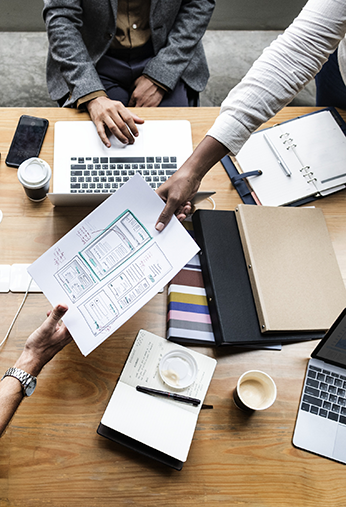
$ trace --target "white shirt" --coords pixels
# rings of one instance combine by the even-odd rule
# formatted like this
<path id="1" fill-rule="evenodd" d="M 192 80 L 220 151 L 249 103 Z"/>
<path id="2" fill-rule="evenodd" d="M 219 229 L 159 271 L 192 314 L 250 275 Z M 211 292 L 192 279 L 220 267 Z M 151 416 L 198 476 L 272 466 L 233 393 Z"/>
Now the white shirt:
<path id="1" fill-rule="evenodd" d="M 254 130 L 273 116 L 283 107 L 292 100 L 297 93 L 317 74 L 329 56 L 339 45 L 338 54 L 340 72 L 346 84 L 346 0 L 309 0 L 299 15 L 287 29 L 267 48 L 238 85 L 232 89 L 222 104 L 220 114 L 208 134 L 216 139 L 228 148 L 235 156 Z"/>

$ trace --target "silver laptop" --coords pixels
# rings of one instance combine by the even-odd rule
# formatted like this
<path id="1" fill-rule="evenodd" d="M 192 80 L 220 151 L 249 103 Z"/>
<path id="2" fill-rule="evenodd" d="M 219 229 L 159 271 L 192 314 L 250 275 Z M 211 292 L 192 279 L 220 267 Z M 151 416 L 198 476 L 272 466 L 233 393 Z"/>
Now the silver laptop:
<path id="1" fill-rule="evenodd" d="M 191 124 L 186 120 L 148 120 L 142 125 L 138 125 L 139 134 L 133 145 L 124 145 L 113 136 L 110 137 L 112 148 L 105 148 L 98 135 L 94 124 L 90 121 L 60 121 L 55 124 L 54 145 L 53 192 L 47 195 L 55 206 L 91 205 L 97 205 L 123 185 L 130 177 L 139 172 L 145 180 L 153 189 L 157 188 L 182 165 L 192 152 Z"/>
<path id="2" fill-rule="evenodd" d="M 346 308 L 341 314 L 313 352 L 308 364 L 293 437 L 293 444 L 297 447 L 346 464 Z"/>

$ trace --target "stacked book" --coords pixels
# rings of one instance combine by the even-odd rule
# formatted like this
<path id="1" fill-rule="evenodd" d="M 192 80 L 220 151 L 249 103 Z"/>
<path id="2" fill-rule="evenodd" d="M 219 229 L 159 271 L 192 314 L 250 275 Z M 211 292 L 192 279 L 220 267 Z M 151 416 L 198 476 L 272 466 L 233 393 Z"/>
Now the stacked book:
<path id="1" fill-rule="evenodd" d="M 209 312 L 208 305 L 200 263 L 199 256 L 195 255 L 191 260 L 171 281 L 168 286 L 167 332 L 166 338 L 178 343 L 185 343 L 194 344 L 203 343 L 215 345 L 215 341 Z M 185 220 L 184 225 L 192 237 L 194 236 L 192 222 Z"/>
<path id="2" fill-rule="evenodd" d="M 216 345 L 268 345 L 321 338 L 346 305 L 346 291 L 321 209 L 308 208 L 256 206 L 242 204 L 234 211 L 219 211 L 199 210 L 193 215 L 194 236 L 201 249 L 199 254 L 210 316 Z"/>
<path id="3" fill-rule="evenodd" d="M 308 208 L 255 206 L 241 204 L 233 211 L 198 210 L 193 217 L 193 223 L 184 224 L 200 247 L 200 251 L 168 285 L 167 338 L 178 343 L 266 347 L 276 347 L 284 343 L 316 339 L 320 339 L 346 305 L 346 292 L 323 214 L 320 209 Z"/>

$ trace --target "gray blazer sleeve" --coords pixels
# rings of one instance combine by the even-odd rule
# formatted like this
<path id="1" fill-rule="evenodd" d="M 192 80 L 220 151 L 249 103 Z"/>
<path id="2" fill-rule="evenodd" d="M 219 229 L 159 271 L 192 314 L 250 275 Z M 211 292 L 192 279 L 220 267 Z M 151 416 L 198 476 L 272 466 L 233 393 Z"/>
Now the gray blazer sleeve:
<path id="1" fill-rule="evenodd" d="M 158 2 L 152 0 L 151 9 L 151 30 L 155 56 L 144 69 L 144 73 L 161 83 L 172 91 L 181 77 L 193 88 L 200 92 L 205 86 L 209 75 L 201 40 L 207 28 L 215 6 L 215 0 L 183 0 L 177 3 L 171 0 Z"/>
<path id="2" fill-rule="evenodd" d="M 47 77 L 48 89 L 53 100 L 57 100 L 69 93 L 69 98 L 65 105 L 74 105 L 78 99 L 94 91 L 104 89 L 96 70 L 95 63 L 103 53 L 106 43 L 104 33 L 101 39 L 103 44 L 96 43 L 100 37 L 98 33 L 86 34 L 84 33 L 89 21 L 85 19 L 81 0 L 44 0 L 43 15 L 46 25 L 49 42 L 49 51 L 47 65 Z M 94 35 L 95 45 L 90 44 L 93 49 L 92 53 L 87 47 L 88 40 Z M 95 32 L 99 31 L 96 27 Z"/>

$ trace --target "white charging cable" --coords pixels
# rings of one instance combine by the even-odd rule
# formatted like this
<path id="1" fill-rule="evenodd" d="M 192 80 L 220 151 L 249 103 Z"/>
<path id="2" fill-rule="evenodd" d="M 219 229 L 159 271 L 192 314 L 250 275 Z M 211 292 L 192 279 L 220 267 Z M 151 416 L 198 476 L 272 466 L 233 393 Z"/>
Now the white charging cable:
<path id="1" fill-rule="evenodd" d="M 25 302 L 30 289 L 31 283 L 32 283 L 32 279 L 31 277 L 26 291 L 26 292 L 20 305 L 14 318 L 13 319 L 11 324 L 3 340 L 1 341 L 0 346 L 1 347 L 5 342 L 10 334 L 11 331 L 22 308 L 23 308 Z"/>
<path id="2" fill-rule="evenodd" d="M 213 198 L 212 197 L 208 197 L 207 200 L 208 200 L 212 203 L 213 207 L 212 209 L 215 210 L 216 208 L 216 204 Z"/>

